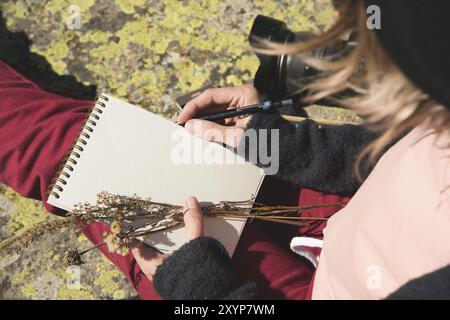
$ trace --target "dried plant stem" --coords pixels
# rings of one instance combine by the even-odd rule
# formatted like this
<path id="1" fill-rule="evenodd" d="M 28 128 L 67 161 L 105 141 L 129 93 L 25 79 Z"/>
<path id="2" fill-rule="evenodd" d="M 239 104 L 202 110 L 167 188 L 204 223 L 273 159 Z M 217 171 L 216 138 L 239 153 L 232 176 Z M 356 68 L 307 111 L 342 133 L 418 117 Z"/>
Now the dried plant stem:
<path id="1" fill-rule="evenodd" d="M 83 251 L 79 252 L 79 254 L 80 256 L 89 252 L 90 251 L 91 251 L 101 246 L 106 244 L 106 242 L 100 242 L 102 243 L 98 243 L 98 244 L 91 247 Z"/>
<path id="2" fill-rule="evenodd" d="M 344 206 L 347 204 L 344 202 L 340 202 L 338 203 L 318 204 L 313 204 L 298 206 L 268 206 L 261 204 L 256 204 L 261 206 L 259 207 L 257 206 L 251 209 L 253 211 L 259 211 L 280 210 L 294 210 L 298 211 L 303 210 L 318 208 L 327 207 L 331 207 Z"/>
<path id="3" fill-rule="evenodd" d="M 218 213 L 213 216 L 218 217 L 226 217 L 224 218 L 231 217 L 231 216 L 246 219 L 278 219 L 299 220 L 319 220 L 326 221 L 327 219 L 328 218 L 316 217 L 312 217 L 290 216 L 285 216 L 269 215 L 247 214 L 240 214 L 226 213 L 220 214 L 222 213 Z"/>
<path id="4" fill-rule="evenodd" d="M 46 233 L 50 233 L 73 225 L 74 221 L 72 218 L 60 218 L 56 219 L 53 219 L 50 221 L 43 222 L 36 224 L 30 228 L 22 232 L 17 235 L 11 237 L 0 242 L 0 252 L 4 251 L 8 254 L 22 250 L 24 248 L 28 247 L 30 243 L 37 241 L 43 237 Z"/>
<path id="5" fill-rule="evenodd" d="M 263 216 L 256 216 L 253 218 L 260 220 L 271 222 L 273 222 L 285 224 L 300 226 L 304 226 L 310 224 L 308 223 L 307 223 L 299 221 L 292 221 L 280 220 L 277 218 L 267 218 Z M 242 219 L 242 217 L 240 216 L 228 216 L 225 218 L 234 219 Z"/>

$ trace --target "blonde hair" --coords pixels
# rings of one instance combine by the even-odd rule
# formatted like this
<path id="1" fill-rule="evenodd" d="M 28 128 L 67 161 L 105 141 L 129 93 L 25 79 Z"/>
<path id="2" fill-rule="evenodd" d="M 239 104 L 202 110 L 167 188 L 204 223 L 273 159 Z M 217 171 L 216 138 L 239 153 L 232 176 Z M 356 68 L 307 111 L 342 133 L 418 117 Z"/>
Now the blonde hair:
<path id="1" fill-rule="evenodd" d="M 450 113 L 447 108 L 437 103 L 408 80 L 392 61 L 379 43 L 373 31 L 367 28 L 366 21 L 365 7 L 362 0 L 341 0 L 338 9 L 338 17 L 333 26 L 325 32 L 305 42 L 284 44 L 261 41 L 265 49 L 257 50 L 267 54 L 303 54 L 306 62 L 312 66 L 322 71 L 322 75 L 300 90 L 307 90 L 308 94 L 305 100 L 310 103 L 346 90 L 351 90 L 357 94 L 351 98 L 345 98 L 338 101 L 354 110 L 358 115 L 362 117 L 370 128 L 381 133 L 378 139 L 369 144 L 360 154 L 356 162 L 355 169 L 356 174 L 360 179 L 359 168 L 362 159 L 366 158 L 373 162 L 384 146 L 406 130 L 428 120 L 430 125 L 440 133 L 450 128 Z M 353 49 L 339 58 L 334 57 L 326 61 L 316 59 L 308 56 L 307 52 L 329 45 L 352 32 L 356 35 L 356 44 Z"/>

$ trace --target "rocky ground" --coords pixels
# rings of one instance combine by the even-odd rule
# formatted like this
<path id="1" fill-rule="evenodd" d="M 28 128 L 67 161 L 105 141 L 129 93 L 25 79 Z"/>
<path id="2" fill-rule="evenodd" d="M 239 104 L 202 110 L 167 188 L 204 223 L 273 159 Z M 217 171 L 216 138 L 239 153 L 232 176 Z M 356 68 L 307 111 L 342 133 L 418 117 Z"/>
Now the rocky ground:
<path id="1" fill-rule="evenodd" d="M 320 31 L 332 21 L 333 11 L 327 0 L 256 0 L 252 1 L 230 0 L 183 0 L 114 0 L 0 0 L 0 58 L 51 91 L 83 99 L 93 99 L 97 93 L 107 92 L 169 118 L 174 118 L 177 112 L 173 99 L 181 94 L 211 83 L 217 86 L 237 85 L 251 82 L 258 65 L 258 60 L 250 50 L 247 38 L 253 20 L 258 13 L 284 20 L 295 31 Z M 61 258 L 65 250 L 72 247 L 83 249 L 89 247 L 88 241 L 74 230 L 62 230 L 33 243 L 18 254 L 6 255 L 0 253 L 0 298 L 53 299 L 124 299 L 136 297 L 136 293 L 123 276 L 96 251 L 90 253 L 80 271 L 81 287 L 71 286 L 73 271 L 62 267 Z M 52 219 L 38 202 L 21 197 L 5 186 L 0 187 L 0 240 L 20 232 L 38 222 Z M 314 107 L 309 110 L 313 116 L 354 120 L 353 114 L 336 109 Z"/>

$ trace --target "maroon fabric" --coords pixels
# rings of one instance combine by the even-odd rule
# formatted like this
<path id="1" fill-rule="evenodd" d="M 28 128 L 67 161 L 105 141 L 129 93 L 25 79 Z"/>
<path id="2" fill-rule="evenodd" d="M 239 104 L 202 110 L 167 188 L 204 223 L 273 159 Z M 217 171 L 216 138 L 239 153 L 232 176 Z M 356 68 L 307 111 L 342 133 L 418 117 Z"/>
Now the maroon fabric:
<path id="1" fill-rule="evenodd" d="M 45 192 L 59 164 L 65 153 L 78 133 L 92 102 L 88 101 L 78 101 L 62 97 L 43 91 L 35 84 L 17 73 L 11 68 L 0 61 L 0 180 L 15 190 L 21 195 L 35 199 L 45 199 Z M 44 202 L 44 204 L 49 211 L 55 213 L 62 213 L 49 205 Z"/>
<path id="2" fill-rule="evenodd" d="M 346 204 L 350 199 L 350 197 L 342 197 L 335 195 L 325 194 L 314 190 L 308 189 L 302 189 L 300 195 L 298 202 L 298 206 L 302 206 L 320 204 Z M 340 209 L 344 206 L 342 205 L 335 206 L 327 206 L 323 207 L 304 210 L 301 211 L 301 216 L 308 217 L 316 217 L 329 218 Z M 313 223 L 308 226 L 300 228 L 300 234 L 318 238 L 323 240 L 323 230 L 326 225 L 326 221 L 321 222 Z"/>
<path id="3" fill-rule="evenodd" d="M 333 204 L 342 203 L 343 205 L 302 210 L 301 215 L 305 217 L 320 217 L 329 218 L 346 204 L 350 199 L 350 197 L 338 197 L 340 196 L 326 194 L 309 189 L 302 189 L 299 197 L 298 204 L 300 206 L 319 204 Z M 314 223 L 299 229 L 300 234 L 321 239 L 323 239 L 323 230 L 326 226 L 326 221 L 322 222 Z M 311 300 L 315 273 L 315 271 L 310 280 L 310 284 L 305 294 L 305 300 Z"/>
<path id="4" fill-rule="evenodd" d="M 32 82 L 28 80 L 0 61 L 0 180 L 23 196 L 42 200 L 47 210 L 53 213 L 60 214 L 65 213 L 47 204 L 45 193 L 64 155 L 76 137 L 93 102 L 75 100 L 48 93 Z M 298 228 L 275 224 L 252 221 L 246 226 L 233 258 L 236 267 L 244 277 L 258 282 L 264 298 L 297 299 L 305 299 L 310 291 L 310 284 L 314 271 L 313 267 L 304 259 L 289 251 L 289 244 L 291 237 L 299 234 Z M 131 254 L 123 256 L 108 252 L 106 246 L 101 246 L 100 251 L 106 256 L 124 273 L 143 299 L 159 299 L 149 280 L 144 276 Z M 109 227 L 99 222 L 82 228 L 82 232 L 95 244 L 101 243 L 103 233 L 109 231 Z M 300 203 L 320 203 L 320 201 L 340 201 L 340 199 L 324 195 L 311 190 L 303 190 Z M 311 210 L 305 213 L 311 215 L 330 215 L 338 209 L 329 209 Z M 301 231 L 320 235 L 324 224 L 318 225 Z"/>

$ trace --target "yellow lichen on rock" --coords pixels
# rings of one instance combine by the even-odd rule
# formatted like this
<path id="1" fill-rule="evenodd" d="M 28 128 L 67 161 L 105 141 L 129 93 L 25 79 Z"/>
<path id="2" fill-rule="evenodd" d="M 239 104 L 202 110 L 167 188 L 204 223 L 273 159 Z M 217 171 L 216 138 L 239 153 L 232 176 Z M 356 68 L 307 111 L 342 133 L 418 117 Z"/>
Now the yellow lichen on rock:
<path id="1" fill-rule="evenodd" d="M 19 231 L 30 227 L 37 223 L 42 222 L 48 219 L 49 215 L 43 207 L 42 203 L 40 202 L 22 197 L 11 189 L 6 187 L 3 194 L 7 199 L 15 204 L 15 210 L 10 213 L 11 217 L 7 223 L 7 227 L 13 232 L 19 232 Z"/>
<path id="2" fill-rule="evenodd" d="M 121 276 L 121 272 L 116 269 L 108 272 L 103 264 L 98 263 L 96 267 L 98 272 L 98 276 L 94 283 L 100 287 L 103 293 L 110 295 L 116 299 L 123 299 L 123 290 L 120 290 L 119 286 L 117 283 L 116 278 Z"/>
<path id="3" fill-rule="evenodd" d="M 146 4 L 146 0 L 117 0 L 118 5 L 119 5 L 123 12 L 129 14 L 133 14 L 135 11 L 134 7 L 144 7 Z"/>

